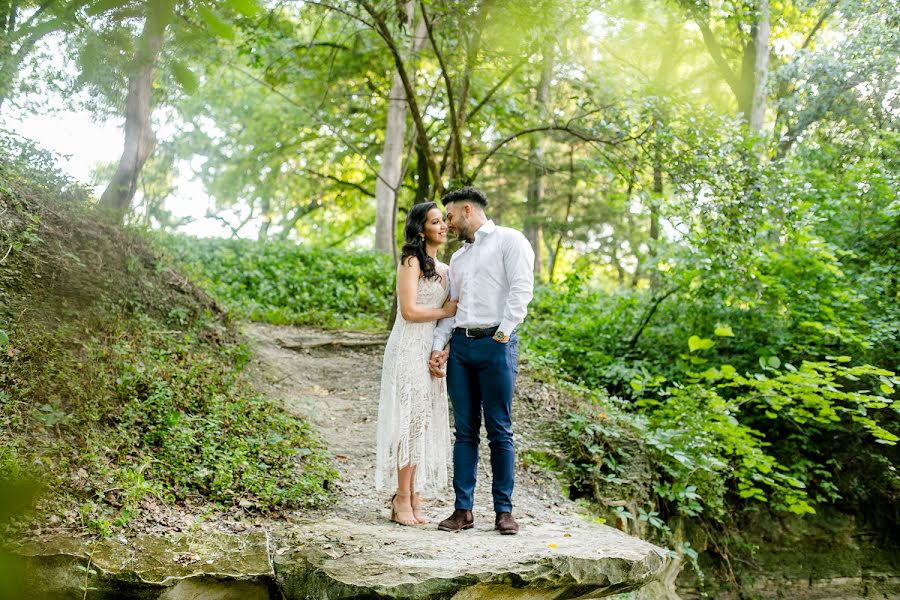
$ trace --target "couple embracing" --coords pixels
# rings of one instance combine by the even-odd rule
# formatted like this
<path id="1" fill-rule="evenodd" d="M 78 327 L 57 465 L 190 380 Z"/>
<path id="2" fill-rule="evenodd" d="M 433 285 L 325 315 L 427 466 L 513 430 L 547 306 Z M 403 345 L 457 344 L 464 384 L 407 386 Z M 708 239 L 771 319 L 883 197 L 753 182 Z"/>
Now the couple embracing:
<path id="1" fill-rule="evenodd" d="M 474 527 L 473 510 L 482 414 L 489 442 L 495 527 L 502 534 L 516 534 L 519 528 L 511 513 L 515 463 L 511 416 L 512 397 L 517 369 L 517 341 L 515 329 L 524 319 L 533 293 L 534 250 L 519 231 L 495 225 L 485 214 L 488 201 L 482 191 L 469 187 L 449 192 L 441 199 L 446 211 L 446 218 L 435 203 L 413 205 L 407 218 L 397 281 L 399 311 L 385 349 L 378 419 L 376 489 L 397 488 L 391 500 L 391 520 L 406 526 L 428 523 L 422 511 L 421 494 L 433 495 L 446 487 L 450 439 L 447 404 L 449 394 L 454 416 L 453 469 L 455 511 L 437 526 L 442 531 L 456 532 Z M 465 244 L 452 255 L 449 267 L 436 259 L 438 248 L 446 242 L 448 229 Z"/>

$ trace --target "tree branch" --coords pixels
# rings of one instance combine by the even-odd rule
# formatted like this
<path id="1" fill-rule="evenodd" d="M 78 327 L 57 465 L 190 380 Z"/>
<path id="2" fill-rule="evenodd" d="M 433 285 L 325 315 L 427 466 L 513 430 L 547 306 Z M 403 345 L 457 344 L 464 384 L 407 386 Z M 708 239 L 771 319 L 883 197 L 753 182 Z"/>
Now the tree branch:
<path id="1" fill-rule="evenodd" d="M 805 50 L 811 42 L 828 17 L 830 16 L 837 6 L 838 2 L 837 0 L 832 0 L 823 12 L 819 19 L 804 40 L 800 49 Z"/>
<path id="2" fill-rule="evenodd" d="M 291 47 L 291 50 L 308 49 L 323 47 L 328 48 L 350 51 L 351 48 L 343 44 L 335 42 L 307 42 L 305 43 L 298 43 Z"/>
<path id="3" fill-rule="evenodd" d="M 371 29 L 375 29 L 375 26 L 361 17 L 349 11 L 327 3 L 314 0 L 307 0 L 303 3 L 305 4 L 322 7 L 342 14 L 365 25 Z"/>
<path id="4" fill-rule="evenodd" d="M 446 87 L 448 99 L 448 108 L 450 116 L 451 134 L 451 147 L 453 148 L 454 160 L 457 163 L 456 172 L 461 172 L 464 168 L 462 156 L 461 140 L 457 108 L 454 98 L 453 87 L 450 77 L 449 71 L 435 39 L 431 22 L 428 17 L 424 0 L 420 0 L 420 5 L 423 19 L 425 24 L 429 39 L 436 55 Z"/>
<path id="5" fill-rule="evenodd" d="M 384 21 L 368 0 L 359 0 L 360 4 L 375 21 L 375 30 L 387 45 L 392 55 L 407 96 L 407 102 L 416 127 L 417 139 L 427 161 L 433 180 L 435 188 L 438 193 L 442 192 L 443 186 L 430 142 L 426 134 L 426 130 L 413 88 L 398 48 Z"/>
<path id="6" fill-rule="evenodd" d="M 211 219 L 221 222 L 231 230 L 232 234 L 232 238 L 239 238 L 239 232 L 254 216 L 254 212 L 251 205 L 250 213 L 247 218 L 239 222 L 239 225 L 236 227 L 229 221 L 225 218 L 211 210 L 207 210 L 205 217 Z"/>
<path id="7" fill-rule="evenodd" d="M 565 125 L 554 125 L 548 125 L 528 128 L 509 135 L 501 140 L 491 148 L 477 165 L 468 179 L 470 181 L 474 181 L 478 174 L 491 157 L 506 144 L 518 138 L 532 133 L 546 131 L 559 131 L 567 133 L 578 139 L 588 142 L 611 145 L 616 145 L 628 141 L 639 139 L 646 131 L 646 130 L 635 136 L 631 136 L 615 139 L 600 138 L 582 130 L 576 129 L 567 124 Z"/>
<path id="8" fill-rule="evenodd" d="M 721 72 L 736 98 L 741 98 L 741 89 L 740 80 L 729 65 L 722 52 L 722 48 L 708 24 L 702 19 L 695 17 L 695 21 L 700 29 L 705 44 L 713 60 Z"/>
<path id="9" fill-rule="evenodd" d="M 27 37 L 21 43 L 13 58 L 17 66 L 23 59 L 25 54 L 27 54 L 42 37 L 62 27 L 65 22 L 65 18 L 59 17 L 40 23 L 31 30 Z M 23 35 L 17 35 L 12 38 L 15 41 L 24 36 L 24 32 Z M 23 28 L 20 28 L 20 32 L 28 31 Z"/>
<path id="10" fill-rule="evenodd" d="M 356 183 L 343 180 L 333 175 L 318 172 L 308 168 L 302 168 L 303 171 L 315 176 L 325 179 L 329 179 L 341 185 L 354 188 L 356 189 L 365 195 L 374 198 L 375 194 L 362 186 L 362 185 Z"/>
<path id="11" fill-rule="evenodd" d="M 472 117 L 480 111 L 499 89 L 501 87 L 506 83 L 519 68 L 528 62 L 533 55 L 533 53 L 524 57 L 519 61 L 493 86 L 471 111 L 468 115 L 468 119 Z"/>
<path id="12" fill-rule="evenodd" d="M 242 68 L 234 63 L 225 63 L 231 68 L 266 88 L 286 101 L 290 104 L 299 108 L 308 114 L 316 121 L 334 131 L 335 135 L 361 158 L 366 166 L 377 178 L 381 178 L 378 170 L 374 168 L 367 159 L 365 154 L 358 149 L 354 143 L 347 139 L 334 127 L 315 112 L 278 89 L 274 86 Z"/>
<path id="13" fill-rule="evenodd" d="M 38 8 L 28 19 L 23 25 L 22 28 L 25 29 L 30 28 L 38 17 L 48 8 L 55 3 L 55 0 L 48 0 L 41 4 Z M 15 7 L 13 10 L 15 11 Z M 14 17 L 14 11 L 13 14 Z"/>
<path id="14" fill-rule="evenodd" d="M 650 309 L 630 341 L 626 352 L 632 352 L 644 330 L 649 323 L 660 304 L 667 298 L 679 290 L 681 286 L 678 286 L 662 294 L 655 299 Z"/>

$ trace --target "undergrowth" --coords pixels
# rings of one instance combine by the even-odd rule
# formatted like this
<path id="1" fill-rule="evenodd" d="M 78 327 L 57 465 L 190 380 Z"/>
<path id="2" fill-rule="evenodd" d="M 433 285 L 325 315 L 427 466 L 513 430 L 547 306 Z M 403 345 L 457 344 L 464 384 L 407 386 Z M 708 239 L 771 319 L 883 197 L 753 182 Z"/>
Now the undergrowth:
<path id="1" fill-rule="evenodd" d="M 32 479 L 42 482 L 44 493 L 38 509 L 48 515 L 70 514 L 78 506 L 75 525 L 107 534 L 138 516 L 145 498 L 168 504 L 185 502 L 251 506 L 260 511 L 320 504 L 328 498 L 330 482 L 336 477 L 328 456 L 306 422 L 285 412 L 280 405 L 254 392 L 247 377 L 248 352 L 234 332 L 224 311 L 199 288 L 160 261 L 143 235 L 98 221 L 86 191 L 56 173 L 50 156 L 24 141 L 2 137 L 0 141 L 0 356 L 0 479 Z"/>
<path id="2" fill-rule="evenodd" d="M 160 235 L 157 241 L 173 259 L 174 263 L 233 313 L 246 319 L 274 324 L 309 325 L 328 328 L 384 329 L 393 298 L 394 280 L 389 257 L 382 252 L 362 251 L 352 252 L 301 246 L 291 242 L 273 241 L 262 243 L 250 240 L 195 239 L 184 236 Z"/>

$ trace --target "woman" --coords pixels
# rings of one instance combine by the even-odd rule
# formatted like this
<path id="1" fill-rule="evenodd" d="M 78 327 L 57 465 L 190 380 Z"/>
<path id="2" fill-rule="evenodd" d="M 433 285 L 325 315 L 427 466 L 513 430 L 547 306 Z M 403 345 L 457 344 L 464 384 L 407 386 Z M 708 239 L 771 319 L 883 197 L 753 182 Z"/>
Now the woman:
<path id="1" fill-rule="evenodd" d="M 396 490 L 391 500 L 391 520 L 404 525 L 415 525 L 429 522 L 422 513 L 420 491 L 430 495 L 446 488 L 450 443 L 449 420 L 445 379 L 431 377 L 428 364 L 436 321 L 456 314 L 456 302 L 448 299 L 449 280 L 448 266 L 436 260 L 437 249 L 447 240 L 447 229 L 437 204 L 430 202 L 415 205 L 410 209 L 405 226 L 405 239 L 397 274 L 398 314 L 385 348 L 378 419 L 377 442 L 376 490 L 381 491 L 390 486 Z"/>

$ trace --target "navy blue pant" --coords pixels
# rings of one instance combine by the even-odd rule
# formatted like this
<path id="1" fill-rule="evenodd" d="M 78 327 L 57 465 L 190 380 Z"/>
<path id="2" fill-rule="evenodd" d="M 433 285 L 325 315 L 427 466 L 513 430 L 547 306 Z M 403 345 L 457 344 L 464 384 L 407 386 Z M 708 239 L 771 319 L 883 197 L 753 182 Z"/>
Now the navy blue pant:
<path id="1" fill-rule="evenodd" d="M 491 457 L 493 502 L 495 512 L 511 512 L 514 481 L 514 453 L 511 414 L 513 391 L 518 365 L 517 337 L 514 332 L 506 345 L 495 341 L 491 337 L 469 338 L 463 334 L 454 332 L 451 340 L 447 371 L 447 384 L 454 415 L 455 438 L 453 452 L 453 484 L 456 497 L 455 509 L 472 510 L 478 460 L 482 414 L 487 432 Z"/>

